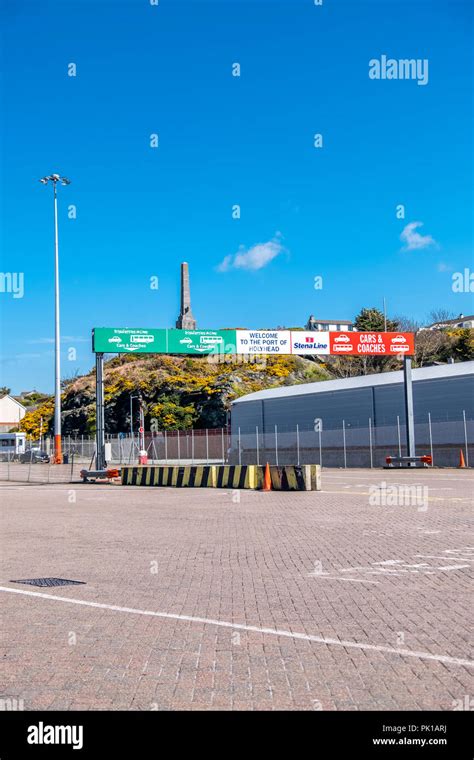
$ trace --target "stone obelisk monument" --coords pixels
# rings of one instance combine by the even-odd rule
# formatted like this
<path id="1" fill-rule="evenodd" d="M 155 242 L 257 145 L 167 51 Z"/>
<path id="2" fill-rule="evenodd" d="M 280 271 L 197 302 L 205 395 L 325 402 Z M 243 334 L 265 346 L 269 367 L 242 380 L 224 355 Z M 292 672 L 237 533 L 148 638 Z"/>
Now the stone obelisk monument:
<path id="1" fill-rule="evenodd" d="M 181 296 L 180 313 L 176 323 L 176 328 L 180 329 L 191 330 L 196 329 L 196 321 L 192 315 L 191 306 L 190 288 L 188 264 L 184 261 L 181 265 Z"/>

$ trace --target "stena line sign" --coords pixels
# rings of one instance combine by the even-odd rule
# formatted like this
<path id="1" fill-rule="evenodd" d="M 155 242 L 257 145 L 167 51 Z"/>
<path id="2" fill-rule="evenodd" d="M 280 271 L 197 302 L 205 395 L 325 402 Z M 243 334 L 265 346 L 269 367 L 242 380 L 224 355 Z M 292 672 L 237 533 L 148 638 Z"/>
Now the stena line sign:
<path id="1" fill-rule="evenodd" d="M 299 355 L 325 355 L 330 353 L 330 336 L 329 332 L 317 331 L 291 331 L 291 353 Z"/>

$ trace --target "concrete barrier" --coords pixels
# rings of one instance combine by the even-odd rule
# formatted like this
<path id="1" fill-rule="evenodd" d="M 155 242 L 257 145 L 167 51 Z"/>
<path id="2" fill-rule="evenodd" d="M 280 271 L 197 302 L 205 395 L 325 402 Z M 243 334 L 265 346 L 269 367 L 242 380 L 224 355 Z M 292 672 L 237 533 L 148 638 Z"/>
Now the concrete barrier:
<path id="1" fill-rule="evenodd" d="M 255 465 L 218 465 L 216 468 L 216 487 L 221 488 L 246 489 L 253 489 L 257 488 L 257 473 L 258 467 Z"/>
<path id="2" fill-rule="evenodd" d="M 255 465 L 197 465 L 181 466 L 177 465 L 165 466 L 148 465 L 144 466 L 121 466 L 122 485 L 142 486 L 201 487 L 243 489 L 262 489 L 265 467 Z M 270 472 L 273 490 L 298 491 L 321 490 L 321 469 L 319 465 L 307 465 L 295 466 L 270 466 Z"/>
<path id="3" fill-rule="evenodd" d="M 124 466 L 121 468 L 122 472 L 122 485 L 153 486 L 194 487 L 215 487 L 216 483 L 216 479 L 215 466 L 203 465 L 198 465 L 194 466 Z"/>
<path id="4" fill-rule="evenodd" d="M 287 465 L 283 466 L 270 466 L 270 475 L 273 490 L 296 491 L 321 490 L 321 467 L 318 465 Z M 263 485 L 265 467 L 259 465 L 257 476 L 257 487 L 262 489 Z"/>

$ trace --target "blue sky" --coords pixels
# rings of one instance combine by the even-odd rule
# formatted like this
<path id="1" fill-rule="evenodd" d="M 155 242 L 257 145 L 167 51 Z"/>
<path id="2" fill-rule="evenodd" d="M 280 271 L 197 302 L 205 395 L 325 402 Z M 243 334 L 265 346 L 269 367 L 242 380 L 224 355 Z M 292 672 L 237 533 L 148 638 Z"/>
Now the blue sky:
<path id="1" fill-rule="evenodd" d="M 146 0 L 0 1 L 4 40 L 2 94 L 4 116 L 1 181 L 1 271 L 24 273 L 24 297 L 1 292 L 2 332 L 1 381 L 16 392 L 33 388 L 53 390 L 53 267 L 52 190 L 36 180 L 55 171 L 72 178 L 71 186 L 59 189 L 60 213 L 62 372 L 64 378 L 93 366 L 89 335 L 93 326 L 173 327 L 179 308 L 179 264 L 185 259 L 190 265 L 193 309 L 200 328 L 302 326 L 311 312 L 319 318 L 350 319 L 364 306 L 381 305 L 385 294 L 389 312 L 423 320 L 432 308 L 472 314 L 472 293 L 452 293 L 451 274 L 472 266 L 472 24 L 470 3 L 441 0 L 350 2 L 325 0 L 320 8 L 312 0 L 216 2 L 162 0 L 154 7 Z M 395 59 L 412 58 L 429 60 L 429 81 L 424 87 L 413 80 L 373 80 L 368 77 L 369 61 L 384 54 Z M 407 228 L 413 249 L 399 238 L 404 228 L 417 221 L 424 226 Z M 150 148 L 150 134 L 159 134 L 159 148 Z M 241 219 L 232 219 L 232 205 L 241 205 Z M 405 219 L 396 219 L 396 205 L 405 205 Z M 323 148 L 314 148 L 315 133 L 323 134 Z M 76 205 L 77 219 L 68 219 L 68 204 Z M 314 276 L 323 276 L 323 289 L 314 289 Z M 67 76 L 69 63 L 76 63 L 76 77 Z M 152 276 L 159 277 L 159 290 L 149 288 Z M 240 77 L 232 76 L 232 64 L 240 63 Z M 71 346 L 78 358 L 67 360 Z"/>

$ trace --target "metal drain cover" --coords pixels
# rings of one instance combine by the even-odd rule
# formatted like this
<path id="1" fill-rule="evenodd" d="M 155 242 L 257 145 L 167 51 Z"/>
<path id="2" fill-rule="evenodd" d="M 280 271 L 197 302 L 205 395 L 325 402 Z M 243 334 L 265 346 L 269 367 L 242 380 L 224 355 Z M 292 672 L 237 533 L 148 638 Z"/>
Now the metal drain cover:
<path id="1" fill-rule="evenodd" d="M 34 579 L 14 580 L 10 581 L 10 582 L 42 587 L 49 587 L 69 585 L 85 585 L 85 582 L 78 581 L 58 578 L 38 578 Z"/>

